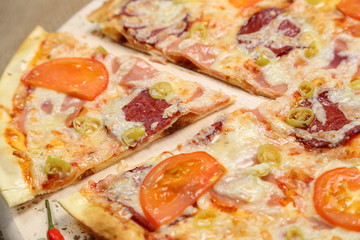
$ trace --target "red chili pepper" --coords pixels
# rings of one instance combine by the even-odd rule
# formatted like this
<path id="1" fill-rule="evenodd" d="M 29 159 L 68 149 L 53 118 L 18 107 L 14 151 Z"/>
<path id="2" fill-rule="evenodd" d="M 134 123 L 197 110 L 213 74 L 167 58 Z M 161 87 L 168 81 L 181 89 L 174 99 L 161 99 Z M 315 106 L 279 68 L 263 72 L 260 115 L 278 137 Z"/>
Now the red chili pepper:
<path id="1" fill-rule="evenodd" d="M 47 238 L 49 240 L 64 240 L 64 238 L 63 236 L 58 229 L 55 228 L 52 221 L 51 211 L 49 202 L 46 198 L 45 203 L 47 210 L 48 225 Z"/>

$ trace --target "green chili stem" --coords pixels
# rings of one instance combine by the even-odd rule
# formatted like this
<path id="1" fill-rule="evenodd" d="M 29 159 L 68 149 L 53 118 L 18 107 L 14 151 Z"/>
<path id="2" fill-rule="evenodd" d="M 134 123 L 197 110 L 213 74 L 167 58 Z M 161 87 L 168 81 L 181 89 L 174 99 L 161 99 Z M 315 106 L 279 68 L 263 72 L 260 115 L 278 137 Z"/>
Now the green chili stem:
<path id="1" fill-rule="evenodd" d="M 49 230 L 53 228 L 55 228 L 52 221 L 52 217 L 51 213 L 50 204 L 48 200 L 46 198 L 45 203 L 47 210 L 48 226 L 48 228 Z"/>

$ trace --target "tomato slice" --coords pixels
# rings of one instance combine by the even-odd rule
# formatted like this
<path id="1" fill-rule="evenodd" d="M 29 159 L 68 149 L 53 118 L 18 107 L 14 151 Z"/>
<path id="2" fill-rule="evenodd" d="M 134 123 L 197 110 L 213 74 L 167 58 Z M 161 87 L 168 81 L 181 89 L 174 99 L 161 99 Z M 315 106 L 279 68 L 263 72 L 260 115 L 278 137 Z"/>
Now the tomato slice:
<path id="1" fill-rule="evenodd" d="M 152 169 L 145 178 L 140 189 L 140 203 L 145 215 L 150 222 L 156 229 L 165 224 L 169 223 L 182 213 L 187 207 L 195 203 L 198 198 L 205 193 L 215 184 L 225 171 L 224 167 L 213 157 L 205 152 L 195 152 L 183 154 L 175 155 L 161 162 Z"/>
<path id="2" fill-rule="evenodd" d="M 360 6 L 360 1 L 358 0 L 341 0 L 336 6 L 338 10 L 347 15 L 358 20 L 360 20 L 360 10 L 359 12 Z"/>
<path id="3" fill-rule="evenodd" d="M 313 197 L 315 208 L 318 214 L 330 223 L 334 225 L 342 227 L 349 230 L 360 231 L 360 170 L 357 168 L 344 168 L 337 168 L 324 173 L 316 180 L 314 190 L 314 195 Z"/>
<path id="4" fill-rule="evenodd" d="M 97 96 L 103 92 L 107 86 L 109 77 L 105 66 L 100 62 L 94 59 L 86 58 L 57 58 L 36 66 L 27 74 L 22 78 L 22 82 L 27 85 L 28 85 L 50 89 L 60 92 L 82 99 L 90 101 L 94 100 Z"/>
<path id="5" fill-rule="evenodd" d="M 244 8 L 248 8 L 260 1 L 261 0 L 230 0 L 230 2 L 233 6 L 238 8 L 240 7 Z"/>
<path id="6" fill-rule="evenodd" d="M 354 37 L 360 37 L 360 24 L 355 24 L 357 25 L 353 25 L 348 28 L 351 33 Z"/>

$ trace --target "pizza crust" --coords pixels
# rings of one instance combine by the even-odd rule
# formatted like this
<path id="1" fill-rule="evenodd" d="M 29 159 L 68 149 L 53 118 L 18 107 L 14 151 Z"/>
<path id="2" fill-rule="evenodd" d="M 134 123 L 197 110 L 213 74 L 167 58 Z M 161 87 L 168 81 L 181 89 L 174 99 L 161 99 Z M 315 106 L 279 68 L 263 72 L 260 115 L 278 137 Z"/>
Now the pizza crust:
<path id="1" fill-rule="evenodd" d="M 122 240 L 141 240 L 145 239 L 145 230 L 140 226 L 131 220 L 125 219 L 122 221 L 114 216 L 113 216 L 100 207 L 87 200 L 81 193 L 77 192 L 65 199 L 60 200 L 59 202 L 62 207 L 75 218 L 84 224 L 88 227 L 95 233 L 107 239 Z"/>
<path id="2" fill-rule="evenodd" d="M 14 149 L 8 145 L 4 136 L 8 123 L 10 120 L 10 109 L 12 109 L 12 100 L 19 83 L 22 75 L 29 65 L 36 53 L 39 46 L 46 36 L 46 32 L 40 27 L 36 27 L 20 47 L 6 68 L 0 80 L 0 132 L 2 137 L 0 137 L 0 190 L 8 205 L 13 206 L 34 198 L 34 193 L 30 190 L 18 163 L 19 159 L 15 156 L 13 154 Z"/>

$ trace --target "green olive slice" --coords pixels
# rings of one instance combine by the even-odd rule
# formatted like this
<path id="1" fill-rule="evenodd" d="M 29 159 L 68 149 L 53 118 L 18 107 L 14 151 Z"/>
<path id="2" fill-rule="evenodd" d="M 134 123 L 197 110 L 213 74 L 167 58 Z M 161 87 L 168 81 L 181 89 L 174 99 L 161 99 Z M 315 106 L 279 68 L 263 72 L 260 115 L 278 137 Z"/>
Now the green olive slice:
<path id="1" fill-rule="evenodd" d="M 301 230 L 299 230 L 301 229 L 295 226 L 293 226 L 291 227 L 287 230 L 286 236 L 286 240 L 294 240 L 296 239 L 303 240 L 305 239 L 303 234 Z"/>
<path id="2" fill-rule="evenodd" d="M 71 164 L 65 161 L 60 158 L 56 157 L 48 156 L 45 164 L 44 171 L 45 173 L 50 175 L 55 174 L 62 172 L 70 172 L 71 168 L 72 168 Z"/>
<path id="3" fill-rule="evenodd" d="M 193 37 L 198 36 L 203 40 L 205 40 L 207 37 L 207 32 L 206 23 L 204 22 L 197 22 L 193 24 L 190 29 L 190 37 Z"/>
<path id="4" fill-rule="evenodd" d="M 73 121 L 73 126 L 75 130 L 81 134 L 88 135 L 93 133 L 98 130 L 101 126 L 102 125 L 100 120 L 98 119 L 87 116 L 82 116 L 75 118 Z"/>
<path id="5" fill-rule="evenodd" d="M 270 60 L 264 55 L 260 55 L 256 60 L 256 64 L 260 66 L 265 66 L 269 64 L 270 62 Z"/>
<path id="6" fill-rule="evenodd" d="M 354 90 L 359 90 L 360 88 L 360 78 L 357 78 L 353 80 L 349 83 L 349 87 Z"/>
<path id="7" fill-rule="evenodd" d="M 312 97 L 315 91 L 315 86 L 311 82 L 305 81 L 303 81 L 299 84 L 298 89 L 298 90 L 300 94 L 304 99 Z"/>
<path id="8" fill-rule="evenodd" d="M 140 126 L 138 127 L 137 127 L 125 130 L 122 135 L 122 139 L 125 144 L 129 146 L 134 147 L 139 140 L 147 135 L 146 132 L 146 130 L 144 126 Z"/>
<path id="9" fill-rule="evenodd" d="M 279 151 L 276 147 L 271 144 L 264 144 L 259 147 L 258 150 L 257 154 L 258 160 L 261 163 L 267 163 L 271 165 L 279 165 L 281 161 L 281 155 Z"/>
<path id="10" fill-rule="evenodd" d="M 298 107 L 290 110 L 289 114 L 287 116 L 286 121 L 288 125 L 295 127 L 307 127 L 311 124 L 315 117 L 313 110 L 309 108 L 305 107 Z"/>
<path id="11" fill-rule="evenodd" d="M 158 82 L 156 83 L 150 87 L 149 92 L 150 96 L 155 99 L 165 99 L 174 92 L 172 85 L 168 82 Z"/>
<path id="12" fill-rule="evenodd" d="M 217 214 L 215 211 L 211 210 L 199 210 L 196 214 L 193 221 L 193 225 L 198 228 L 209 228 L 213 226 L 216 216 L 217 218 Z"/>
<path id="13" fill-rule="evenodd" d="M 324 1 L 325 0 L 306 0 L 309 4 L 314 5 L 316 5 Z"/>
<path id="14" fill-rule="evenodd" d="M 306 58 L 311 58 L 316 56 L 319 52 L 318 48 L 314 40 L 313 43 L 312 41 L 308 48 L 305 49 L 304 54 Z"/>
<path id="15" fill-rule="evenodd" d="M 108 55 L 108 52 L 107 51 L 103 46 L 99 45 L 95 50 L 96 53 L 100 53 L 106 55 Z"/>

